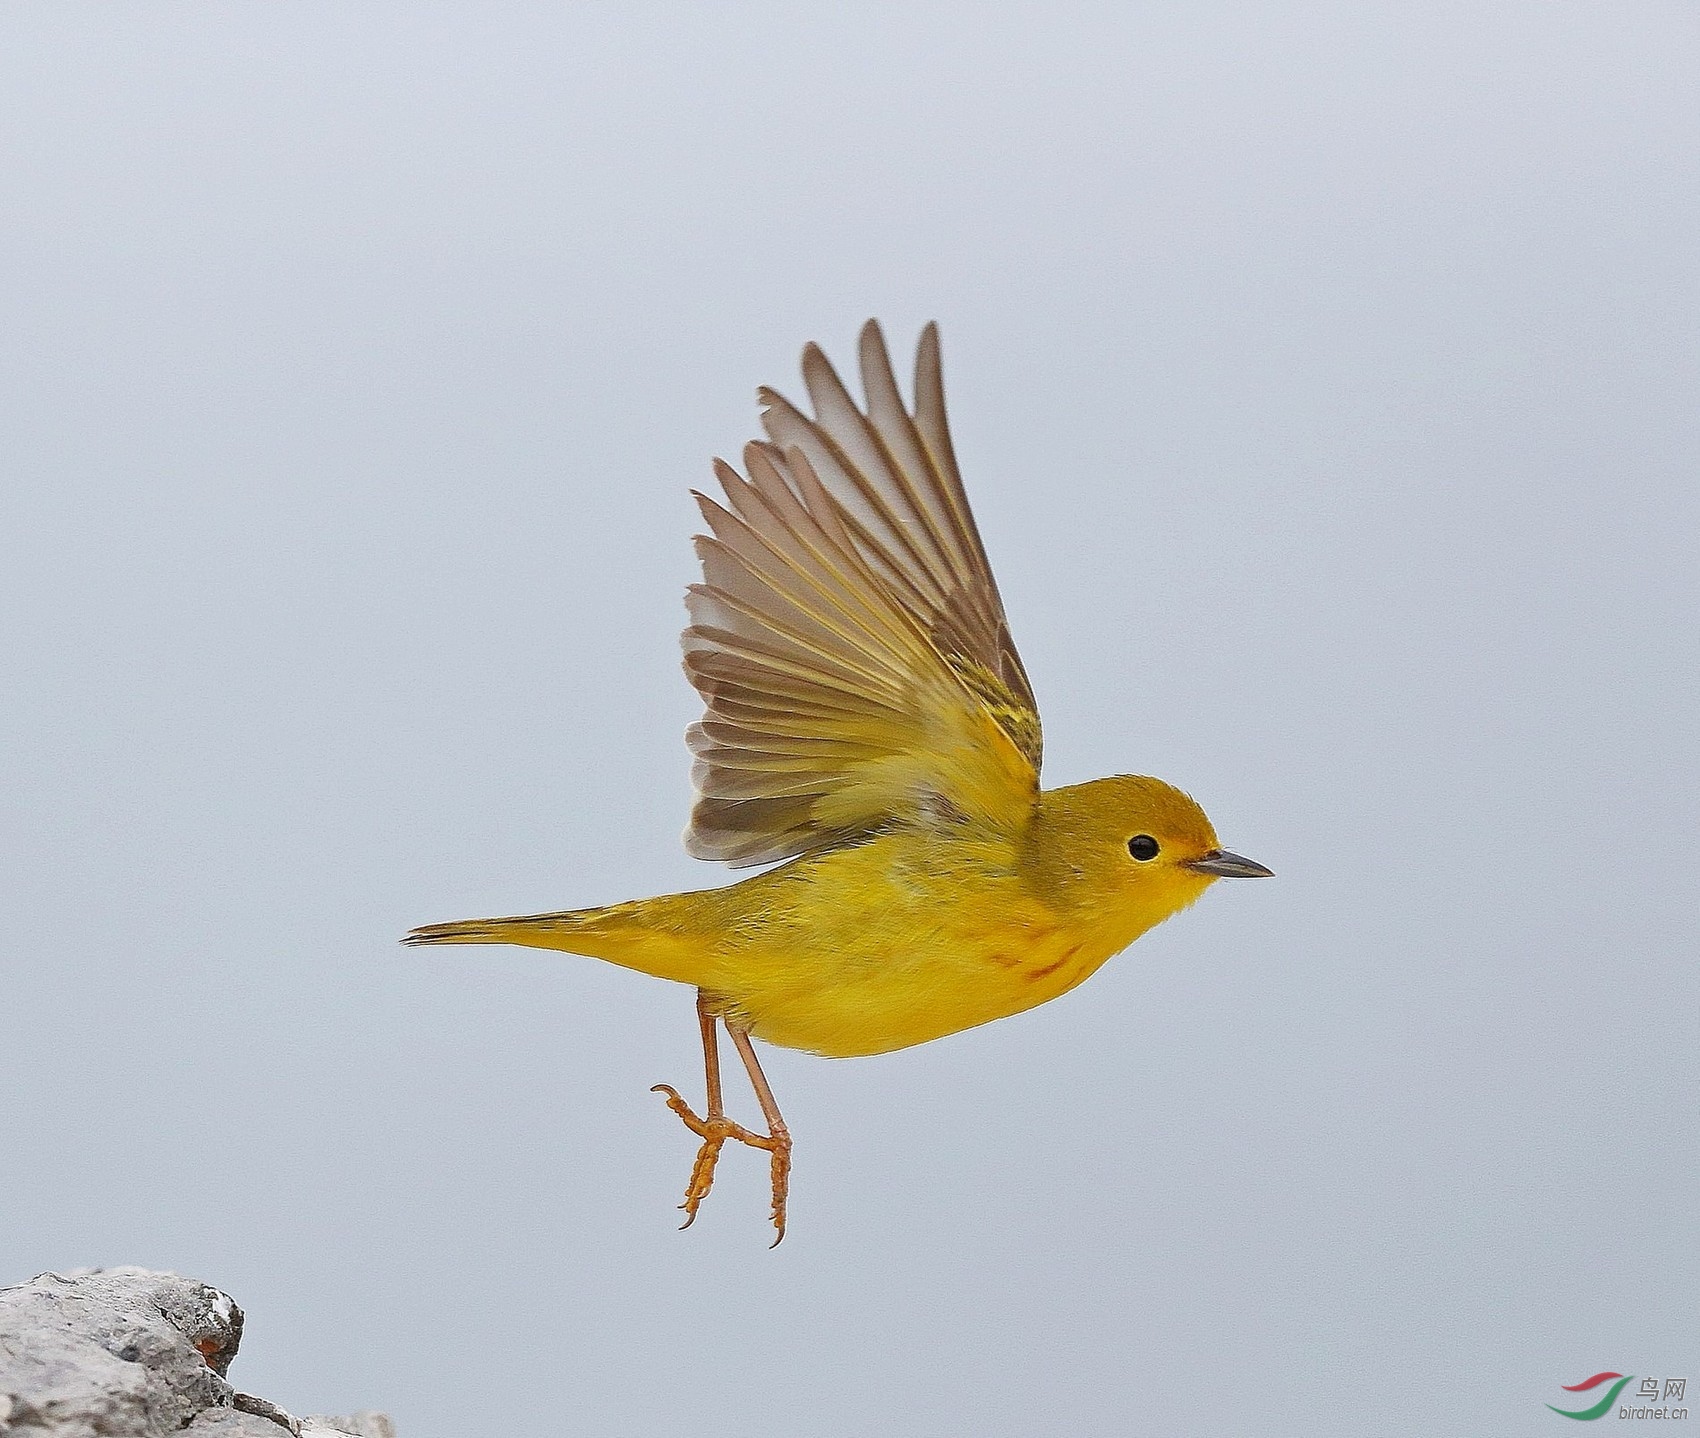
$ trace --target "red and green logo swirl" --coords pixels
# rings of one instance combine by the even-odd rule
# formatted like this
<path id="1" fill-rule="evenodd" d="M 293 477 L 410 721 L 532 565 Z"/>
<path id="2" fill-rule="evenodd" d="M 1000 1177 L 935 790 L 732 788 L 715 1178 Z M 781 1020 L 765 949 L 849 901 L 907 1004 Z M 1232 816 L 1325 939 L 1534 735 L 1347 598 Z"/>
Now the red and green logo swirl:
<path id="1" fill-rule="evenodd" d="M 1546 1405 L 1554 1412 L 1571 1419 L 1590 1421 L 1603 1417 L 1612 1407 L 1625 1385 L 1630 1381 L 1633 1375 L 1622 1375 L 1615 1372 L 1606 1371 L 1598 1373 L 1575 1385 L 1563 1385 L 1565 1392 L 1587 1392 L 1611 1380 L 1612 1386 L 1598 1402 L 1587 1408 L 1575 1411 L 1560 1409 L 1550 1404 Z"/>

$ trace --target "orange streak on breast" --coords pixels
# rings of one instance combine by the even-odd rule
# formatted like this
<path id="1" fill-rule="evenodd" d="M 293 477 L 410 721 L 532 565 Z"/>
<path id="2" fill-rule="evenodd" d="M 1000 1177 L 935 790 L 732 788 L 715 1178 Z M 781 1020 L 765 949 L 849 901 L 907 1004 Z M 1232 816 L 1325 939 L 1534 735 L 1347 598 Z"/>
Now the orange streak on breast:
<path id="1" fill-rule="evenodd" d="M 1034 969 L 1024 971 L 1022 977 L 1029 982 L 1036 982 L 1051 975 L 1076 958 L 1079 952 L 1079 945 L 1073 945 L 1053 962 Z"/>

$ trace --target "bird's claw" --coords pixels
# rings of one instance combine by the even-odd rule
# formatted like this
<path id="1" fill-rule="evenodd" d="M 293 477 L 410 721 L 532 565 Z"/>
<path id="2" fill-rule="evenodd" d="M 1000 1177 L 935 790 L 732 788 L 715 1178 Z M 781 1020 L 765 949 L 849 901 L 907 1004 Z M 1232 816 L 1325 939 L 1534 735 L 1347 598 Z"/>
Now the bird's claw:
<path id="1" fill-rule="evenodd" d="M 771 1219 L 777 1231 L 773 1247 L 783 1240 L 786 1223 L 786 1204 L 791 1147 L 790 1135 L 784 1131 L 769 1135 L 758 1134 L 720 1114 L 698 1117 L 674 1087 L 658 1083 L 650 1090 L 664 1095 L 668 1108 L 702 1141 L 695 1158 L 683 1201 L 679 1206 L 687 1215 L 681 1229 L 690 1227 L 695 1220 L 701 1204 L 711 1190 L 721 1148 L 728 1138 L 769 1152 L 772 1193 Z"/>

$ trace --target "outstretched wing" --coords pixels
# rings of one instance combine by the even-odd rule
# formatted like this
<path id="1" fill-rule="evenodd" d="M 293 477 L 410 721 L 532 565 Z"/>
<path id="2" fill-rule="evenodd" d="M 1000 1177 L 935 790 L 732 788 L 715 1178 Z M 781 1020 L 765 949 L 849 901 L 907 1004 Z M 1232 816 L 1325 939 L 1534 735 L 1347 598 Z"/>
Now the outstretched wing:
<path id="1" fill-rule="evenodd" d="M 726 506 L 696 494 L 711 534 L 696 539 L 705 581 L 689 590 L 684 668 L 706 703 L 706 715 L 688 733 L 697 798 L 684 842 L 693 855 L 743 866 L 853 841 L 894 824 L 975 821 L 1014 828 L 1034 804 L 1041 757 L 1039 716 L 958 473 L 946 422 L 936 326 L 924 329 L 918 350 L 913 414 L 903 404 L 879 327 L 869 321 L 859 339 L 866 410 L 858 406 L 818 347 L 808 345 L 801 361 L 814 418 L 769 389 L 760 391 L 767 440 L 745 448 L 747 478 L 717 460 Z"/>

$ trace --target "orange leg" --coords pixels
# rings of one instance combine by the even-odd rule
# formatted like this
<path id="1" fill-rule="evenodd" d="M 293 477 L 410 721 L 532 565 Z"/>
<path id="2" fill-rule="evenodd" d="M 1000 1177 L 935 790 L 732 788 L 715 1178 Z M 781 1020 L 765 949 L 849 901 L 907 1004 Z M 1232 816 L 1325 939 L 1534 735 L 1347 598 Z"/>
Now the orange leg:
<path id="1" fill-rule="evenodd" d="M 660 1083 L 651 1090 L 665 1095 L 668 1107 L 702 1140 L 689 1178 L 684 1202 L 680 1205 L 687 1215 L 683 1227 L 690 1227 L 704 1198 L 709 1194 L 721 1148 L 728 1138 L 768 1151 L 771 1157 L 772 1221 L 777 1230 L 776 1245 L 784 1236 L 791 1144 L 789 1133 L 758 1062 L 746 1030 L 726 1021 L 726 1029 L 747 1071 L 770 1131 L 764 1136 L 751 1132 L 725 1117 L 719 1065 L 716 1024 L 720 1021 L 713 1011 L 707 994 L 699 990 L 697 1006 L 705 1057 L 707 1104 L 706 1116 L 699 1118 L 673 1087 Z"/>
<path id="2" fill-rule="evenodd" d="M 777 1231 L 773 1246 L 783 1240 L 786 1226 L 786 1205 L 792 1143 L 788 1130 L 755 1053 L 747 1030 L 727 1022 L 727 1031 L 743 1062 L 768 1126 L 769 1134 L 766 1144 L 757 1140 L 757 1147 L 765 1147 L 770 1151 L 772 1197 L 771 1204 L 771 1219 Z"/>

